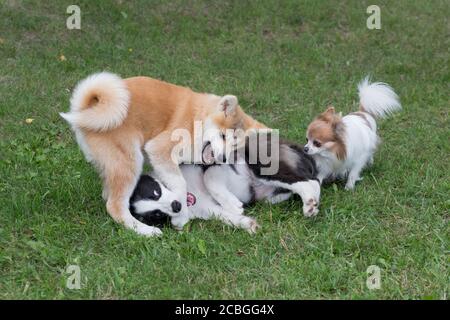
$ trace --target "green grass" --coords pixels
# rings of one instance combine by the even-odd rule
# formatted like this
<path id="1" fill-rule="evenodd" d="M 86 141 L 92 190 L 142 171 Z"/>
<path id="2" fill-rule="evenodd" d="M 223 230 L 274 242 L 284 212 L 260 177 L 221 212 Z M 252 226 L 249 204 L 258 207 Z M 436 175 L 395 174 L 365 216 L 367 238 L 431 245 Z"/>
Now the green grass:
<path id="1" fill-rule="evenodd" d="M 373 1 L 283 1 L 281 5 L 267 1 L 256 2 L 144 1 L 77 1 L 82 11 L 81 30 L 66 30 L 66 8 L 75 1 L 40 1 L 0 0 L 0 173 L 0 299 L 119 298 L 283 298 L 379 299 L 422 298 L 447 299 L 449 292 L 449 99 L 449 64 L 448 1 L 380 1 L 382 30 L 368 30 L 366 9 Z M 245 111 L 274 128 L 279 128 L 284 137 L 303 143 L 307 123 L 330 103 L 343 113 L 357 109 L 356 83 L 367 74 L 392 85 L 401 97 L 404 110 L 379 124 L 383 142 L 376 156 L 374 166 L 364 172 L 364 179 L 353 192 L 346 192 L 341 184 L 323 189 L 320 215 L 312 220 L 302 216 L 298 199 L 277 205 L 258 204 L 247 212 L 260 222 L 262 229 L 255 237 L 213 221 L 194 221 L 181 233 L 166 229 L 161 239 L 142 238 L 114 223 L 105 211 L 98 175 L 84 159 L 67 124 L 59 117 L 58 112 L 69 110 L 70 89 L 87 74 L 108 69 L 123 76 L 146 75 L 207 92 L 237 95 Z M 72 264 L 80 265 L 83 280 L 81 290 L 67 290 L 65 268 Z M 377 264 L 381 269 L 382 289 L 369 291 L 366 286 L 366 268 Z M 35 119 L 30 125 L 24 121 L 28 118 Z"/>

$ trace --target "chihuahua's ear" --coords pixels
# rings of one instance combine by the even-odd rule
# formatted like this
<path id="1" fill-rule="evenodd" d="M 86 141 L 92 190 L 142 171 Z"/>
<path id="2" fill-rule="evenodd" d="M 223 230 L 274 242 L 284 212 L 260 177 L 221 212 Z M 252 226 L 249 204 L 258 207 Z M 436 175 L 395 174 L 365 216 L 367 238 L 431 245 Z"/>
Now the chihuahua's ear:
<path id="1" fill-rule="evenodd" d="M 238 105 L 238 100 L 236 96 L 232 95 L 224 95 L 219 102 L 218 108 L 220 112 L 224 112 L 224 113 L 226 117 L 234 114 Z"/>
<path id="2" fill-rule="evenodd" d="M 328 109 L 323 113 L 326 114 L 333 115 L 335 114 L 335 110 L 334 106 L 330 105 L 326 108 Z"/>
<path id="3" fill-rule="evenodd" d="M 334 107 L 330 105 L 322 114 L 320 114 L 318 118 L 325 121 L 332 121 L 334 119 L 336 112 L 335 114 L 335 109 Z"/>

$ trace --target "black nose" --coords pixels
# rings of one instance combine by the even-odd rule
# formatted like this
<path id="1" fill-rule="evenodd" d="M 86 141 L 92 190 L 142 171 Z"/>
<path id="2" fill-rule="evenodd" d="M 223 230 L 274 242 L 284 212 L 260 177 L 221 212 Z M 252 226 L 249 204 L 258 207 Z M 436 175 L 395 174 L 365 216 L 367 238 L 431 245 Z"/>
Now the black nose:
<path id="1" fill-rule="evenodd" d="M 174 200 L 171 204 L 171 209 L 172 207 L 173 212 L 177 213 L 181 211 L 182 207 L 181 203 L 178 201 Z"/>
<path id="2" fill-rule="evenodd" d="M 304 152 L 308 152 L 309 151 L 309 147 L 307 146 L 304 147 Z"/>

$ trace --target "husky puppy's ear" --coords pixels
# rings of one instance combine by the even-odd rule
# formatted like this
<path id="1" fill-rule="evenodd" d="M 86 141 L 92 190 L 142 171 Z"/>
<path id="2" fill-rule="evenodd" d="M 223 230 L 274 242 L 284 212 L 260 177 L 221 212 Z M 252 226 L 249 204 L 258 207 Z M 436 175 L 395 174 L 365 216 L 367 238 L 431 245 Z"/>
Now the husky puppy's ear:
<path id="1" fill-rule="evenodd" d="M 236 96 L 232 95 L 224 95 L 219 102 L 218 107 L 218 111 L 223 112 L 224 112 L 225 117 L 233 115 L 236 111 L 236 109 L 238 105 L 238 100 Z"/>

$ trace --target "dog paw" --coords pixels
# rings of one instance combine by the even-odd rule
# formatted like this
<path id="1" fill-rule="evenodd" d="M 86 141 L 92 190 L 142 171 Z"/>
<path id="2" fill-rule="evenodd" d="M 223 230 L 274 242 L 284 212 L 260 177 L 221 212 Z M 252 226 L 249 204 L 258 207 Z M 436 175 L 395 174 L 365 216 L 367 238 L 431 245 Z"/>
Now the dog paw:
<path id="1" fill-rule="evenodd" d="M 184 225 L 188 223 L 189 219 L 189 216 L 187 215 L 179 215 L 181 216 L 172 217 L 171 222 L 172 226 L 177 230 L 180 231 L 183 229 Z"/>
<path id="2" fill-rule="evenodd" d="M 303 208 L 304 216 L 309 217 L 313 217 L 317 215 L 319 211 L 318 207 L 318 203 L 316 200 L 312 199 L 309 199 L 303 206 Z"/>
<path id="3" fill-rule="evenodd" d="M 247 232 L 251 234 L 255 234 L 257 231 L 257 230 L 261 228 L 260 226 L 255 219 L 247 217 L 243 217 L 242 221 L 241 222 L 242 226 Z"/>
<path id="4" fill-rule="evenodd" d="M 250 227 L 249 231 L 251 234 L 255 234 L 260 228 L 261 230 L 261 226 L 257 223 L 257 221 L 253 219 L 253 220 Z"/>
<path id="5" fill-rule="evenodd" d="M 345 190 L 350 191 L 352 191 L 354 189 L 355 185 L 354 183 L 347 183 L 345 186 Z"/>
<path id="6" fill-rule="evenodd" d="M 363 180 L 363 178 L 361 177 L 352 177 L 348 179 L 345 186 L 345 190 L 350 191 L 354 189 L 356 182 Z"/>
<path id="7" fill-rule="evenodd" d="M 145 225 L 143 226 L 139 226 L 136 230 L 137 233 L 144 236 L 149 237 L 160 236 L 162 235 L 162 231 L 159 228 Z"/>

